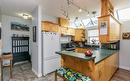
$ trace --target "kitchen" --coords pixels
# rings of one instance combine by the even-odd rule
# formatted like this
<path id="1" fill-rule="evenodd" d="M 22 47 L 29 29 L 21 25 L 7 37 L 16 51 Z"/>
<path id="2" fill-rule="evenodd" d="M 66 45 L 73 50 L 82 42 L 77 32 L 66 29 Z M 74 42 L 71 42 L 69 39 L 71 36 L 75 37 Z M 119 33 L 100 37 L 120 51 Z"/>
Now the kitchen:
<path id="1" fill-rule="evenodd" d="M 47 1 L 48 0 L 42 1 L 40 0 L 36 2 L 34 0 L 33 6 L 30 7 L 32 18 L 29 22 L 31 21 L 30 26 L 29 34 L 28 53 L 29 55 L 27 59 L 23 61 L 18 62 L 16 59 L 16 64 L 14 63 L 12 69 L 12 77 L 8 74 L 7 70 L 4 69 L 0 71 L 2 77 L 1 80 L 5 81 L 9 79 L 9 81 L 64 81 L 121 81 L 129 81 L 130 79 L 129 77 L 130 73 L 130 67 L 128 62 L 129 52 L 129 26 L 129 17 L 128 13 L 129 9 L 130 9 L 128 4 L 129 0 L 125 1 L 119 0 L 114 1 L 108 0 L 85 1 L 85 0 L 80 1 L 72 0 L 62 0 L 64 1 L 57 0 L 53 2 Z M 2 5 L 2 10 L 0 10 L 1 14 L 0 15 L 0 19 L 2 30 L 4 25 L 3 20 L 5 21 L 3 14 L 9 15 L 4 10 L 5 5 Z M 7 52 L 6 48 L 3 43 L 4 49 L 1 45 L 1 53 L 12 52 L 13 56 L 14 55 L 10 48 Z M 2 34 L 1 40 L 4 40 L 4 34 Z M 12 61 L 14 62 L 15 57 L 13 57 Z M 13 5 L 15 1 L 10 3 Z M 8 4 L 8 0 L 7 2 L 2 2 Z M 126 10 L 127 12 L 125 12 L 125 8 Z M 26 46 L 28 45 L 24 45 L 24 47 Z M 24 56 L 21 58 L 25 58 Z M 17 17 L 19 16 L 14 15 Z M 20 6 L 23 7 L 23 5 Z M 48 6 L 49 5 L 53 6 Z M 16 12 L 18 11 L 13 11 Z M 1 16 L 2 13 L 2 18 Z M 2 61 L 2 56 L 1 59 Z M 2 66 L 5 64 L 1 65 Z"/>

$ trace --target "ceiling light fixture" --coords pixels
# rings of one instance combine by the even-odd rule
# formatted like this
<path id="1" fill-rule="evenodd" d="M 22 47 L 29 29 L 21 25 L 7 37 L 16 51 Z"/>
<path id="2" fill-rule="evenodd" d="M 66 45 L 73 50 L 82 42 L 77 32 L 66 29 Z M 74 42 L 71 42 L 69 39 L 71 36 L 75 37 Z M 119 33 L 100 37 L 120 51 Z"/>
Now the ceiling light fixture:
<path id="1" fill-rule="evenodd" d="M 26 13 L 18 13 L 18 16 L 22 17 L 24 19 L 32 19 L 32 16 Z"/>
<path id="2" fill-rule="evenodd" d="M 78 11 L 81 12 L 82 12 L 82 9 L 80 7 Z"/>

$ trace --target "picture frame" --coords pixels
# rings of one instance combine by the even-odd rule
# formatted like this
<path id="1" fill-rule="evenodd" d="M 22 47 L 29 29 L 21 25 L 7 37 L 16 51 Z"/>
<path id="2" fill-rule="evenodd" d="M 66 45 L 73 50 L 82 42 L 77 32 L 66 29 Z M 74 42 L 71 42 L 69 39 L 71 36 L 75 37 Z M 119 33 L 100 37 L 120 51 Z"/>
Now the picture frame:
<path id="1" fill-rule="evenodd" d="M 122 39 L 125 40 L 130 40 L 130 32 L 124 32 L 126 33 L 122 33 Z"/>
<path id="2" fill-rule="evenodd" d="M 99 22 L 100 30 L 100 35 L 107 35 L 108 33 L 108 21 L 101 21 Z"/>
<path id="3" fill-rule="evenodd" d="M 33 42 L 36 42 L 36 26 L 33 26 Z"/>

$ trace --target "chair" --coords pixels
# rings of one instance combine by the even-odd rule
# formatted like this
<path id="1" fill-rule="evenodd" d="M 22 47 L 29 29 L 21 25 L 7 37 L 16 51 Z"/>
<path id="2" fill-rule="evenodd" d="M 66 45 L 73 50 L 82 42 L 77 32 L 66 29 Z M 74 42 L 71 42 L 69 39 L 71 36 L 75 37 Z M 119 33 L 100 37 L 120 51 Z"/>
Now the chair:
<path id="1" fill-rule="evenodd" d="M 3 81 L 3 71 L 4 67 L 9 67 L 10 71 L 10 78 L 12 78 L 12 65 L 13 55 L 10 53 L 3 53 L 1 56 L 1 81 Z M 6 60 L 10 61 L 10 63 L 8 64 L 4 64 L 2 63 Z"/>

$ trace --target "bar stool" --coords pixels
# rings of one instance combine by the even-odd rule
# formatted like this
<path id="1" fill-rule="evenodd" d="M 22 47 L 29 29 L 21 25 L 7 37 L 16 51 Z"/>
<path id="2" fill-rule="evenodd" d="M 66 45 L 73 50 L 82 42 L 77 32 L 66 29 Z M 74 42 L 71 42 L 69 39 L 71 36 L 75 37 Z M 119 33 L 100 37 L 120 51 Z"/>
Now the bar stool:
<path id="1" fill-rule="evenodd" d="M 3 53 L 1 56 L 1 81 L 3 81 L 3 71 L 4 67 L 9 67 L 10 71 L 10 78 L 12 78 L 12 65 L 13 55 L 10 53 Z M 6 60 L 10 61 L 10 63 L 5 65 L 4 63 L 3 65 L 3 61 L 5 61 Z"/>

